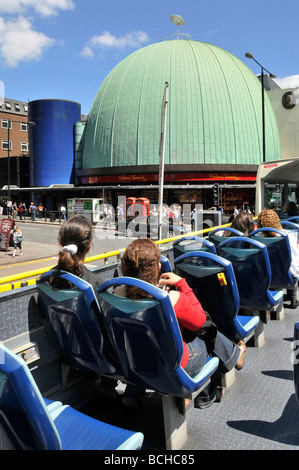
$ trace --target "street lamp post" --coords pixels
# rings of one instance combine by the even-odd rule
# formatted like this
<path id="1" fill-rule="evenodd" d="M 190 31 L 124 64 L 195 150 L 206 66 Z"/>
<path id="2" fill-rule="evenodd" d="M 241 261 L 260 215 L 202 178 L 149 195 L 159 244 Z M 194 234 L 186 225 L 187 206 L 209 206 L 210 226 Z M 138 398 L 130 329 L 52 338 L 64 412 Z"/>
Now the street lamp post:
<path id="1" fill-rule="evenodd" d="M 264 70 L 268 73 L 271 78 L 276 78 L 276 76 L 270 72 L 259 63 L 250 52 L 246 52 L 245 55 L 246 57 L 255 61 L 261 68 L 261 76 L 262 96 L 262 138 L 263 150 L 262 148 L 263 162 L 267 161 L 266 160 L 266 149 L 265 128 L 265 113 L 264 92 Z"/>
<path id="2" fill-rule="evenodd" d="M 8 148 L 7 152 L 8 158 L 8 201 L 10 201 L 10 126 L 12 121 L 10 120 L 8 120 Z M 8 208 L 7 209 L 8 211 Z"/>

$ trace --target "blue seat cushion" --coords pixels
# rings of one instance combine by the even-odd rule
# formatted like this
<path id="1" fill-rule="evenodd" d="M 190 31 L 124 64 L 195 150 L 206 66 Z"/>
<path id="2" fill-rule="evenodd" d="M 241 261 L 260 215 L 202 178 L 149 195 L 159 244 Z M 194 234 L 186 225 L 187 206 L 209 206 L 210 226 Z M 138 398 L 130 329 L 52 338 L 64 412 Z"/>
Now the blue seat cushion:
<path id="1" fill-rule="evenodd" d="M 62 450 L 113 450 L 140 449 L 143 441 L 143 434 L 116 427 L 111 425 L 94 419 L 66 405 L 54 420 L 55 425 L 59 434 L 61 442 Z"/>

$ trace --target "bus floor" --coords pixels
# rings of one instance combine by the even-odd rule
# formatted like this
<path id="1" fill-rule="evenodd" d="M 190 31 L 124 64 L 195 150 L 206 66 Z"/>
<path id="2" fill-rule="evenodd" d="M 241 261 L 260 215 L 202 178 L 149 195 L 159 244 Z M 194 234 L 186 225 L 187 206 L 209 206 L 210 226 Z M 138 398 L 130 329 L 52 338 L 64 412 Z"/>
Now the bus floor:
<path id="1" fill-rule="evenodd" d="M 265 332 L 265 344 L 260 348 L 248 347 L 244 367 L 241 371 L 236 372 L 236 381 L 227 389 L 223 400 L 204 410 L 189 408 L 187 412 L 187 420 L 188 438 L 181 451 L 212 450 L 299 450 L 299 408 L 294 391 L 292 353 L 294 323 L 299 319 L 299 308 L 291 311 L 285 303 L 285 316 L 283 320 L 272 320 L 264 326 Z M 160 394 L 153 393 L 143 398 L 141 409 L 129 409 L 120 404 L 120 399 L 103 397 L 93 402 L 93 416 L 116 425 L 143 432 L 145 437 L 142 450 L 158 450 L 164 448 L 163 431 L 163 422 L 159 420 L 162 405 Z"/>

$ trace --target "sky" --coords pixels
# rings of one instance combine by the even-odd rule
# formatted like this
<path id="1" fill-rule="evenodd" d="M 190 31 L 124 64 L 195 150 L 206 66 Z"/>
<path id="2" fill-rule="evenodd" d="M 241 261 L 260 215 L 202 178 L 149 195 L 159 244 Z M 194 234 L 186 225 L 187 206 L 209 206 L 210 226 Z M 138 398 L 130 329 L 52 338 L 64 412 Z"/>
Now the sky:
<path id="1" fill-rule="evenodd" d="M 32 0 L 0 0 L 0 96 L 26 102 L 41 99 L 63 99 L 80 102 L 82 114 L 89 113 L 96 94 L 106 76 L 119 62 L 136 50 L 153 43 L 160 42 L 167 36 L 176 33 L 176 27 L 170 20 L 171 15 L 180 15 L 186 23 L 179 28 L 180 33 L 188 34 L 195 40 L 211 44 L 227 50 L 243 61 L 255 74 L 259 74 L 261 69 L 254 61 L 246 58 L 245 53 L 249 51 L 264 68 L 276 75 L 276 82 L 283 88 L 295 88 L 299 86 L 299 57 L 298 34 L 299 0 L 287 0 L 283 2 L 263 0 L 191 0 L 153 0 L 146 2 L 139 0 Z"/>

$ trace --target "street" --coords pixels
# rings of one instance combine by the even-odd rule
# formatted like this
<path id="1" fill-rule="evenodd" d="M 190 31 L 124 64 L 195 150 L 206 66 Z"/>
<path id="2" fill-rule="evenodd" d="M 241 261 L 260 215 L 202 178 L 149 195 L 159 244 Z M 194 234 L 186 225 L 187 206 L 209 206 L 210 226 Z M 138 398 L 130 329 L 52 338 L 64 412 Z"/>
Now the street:
<path id="1" fill-rule="evenodd" d="M 25 222 L 16 221 L 23 234 L 24 241 L 22 242 L 22 246 L 24 255 L 20 258 L 18 250 L 16 257 L 12 258 L 13 249 L 11 246 L 8 251 L 0 251 L 0 278 L 53 266 L 56 264 L 56 259 L 59 249 L 58 241 L 57 240 L 60 224 L 46 224 L 27 221 Z M 93 244 L 88 256 L 93 256 L 124 248 L 133 240 L 124 236 L 116 237 L 114 229 L 99 229 L 95 227 L 93 240 Z M 96 262 L 92 263 L 95 267 Z"/>

